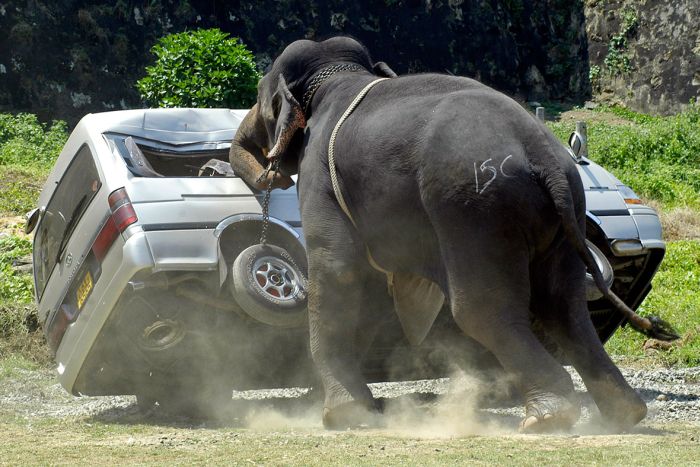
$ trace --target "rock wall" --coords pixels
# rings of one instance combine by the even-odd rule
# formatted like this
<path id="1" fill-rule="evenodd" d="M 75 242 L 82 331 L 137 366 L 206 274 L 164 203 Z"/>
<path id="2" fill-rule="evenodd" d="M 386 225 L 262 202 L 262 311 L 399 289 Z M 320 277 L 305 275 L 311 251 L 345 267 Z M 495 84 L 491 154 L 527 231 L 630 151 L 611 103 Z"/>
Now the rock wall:
<path id="1" fill-rule="evenodd" d="M 0 111 L 27 111 L 39 114 L 42 119 L 65 119 L 74 124 L 84 113 L 143 106 L 133 84 L 145 74 L 144 67 L 154 60 L 149 51 L 155 40 L 165 34 L 201 27 L 217 27 L 242 39 L 254 53 L 263 69 L 288 43 L 300 38 L 320 39 L 335 34 L 350 34 L 365 42 L 376 60 L 384 60 L 399 73 L 433 71 L 472 76 L 522 99 L 579 100 L 590 93 L 582 0 L 309 0 L 302 2 L 295 0 L 226 1 L 222 0 L 115 0 L 0 0 Z"/>
<path id="2" fill-rule="evenodd" d="M 585 9 L 593 91 L 600 98 L 622 103 L 635 110 L 647 113 L 666 114 L 678 112 L 687 106 L 691 98 L 700 99 L 700 0 L 586 0 Z"/>

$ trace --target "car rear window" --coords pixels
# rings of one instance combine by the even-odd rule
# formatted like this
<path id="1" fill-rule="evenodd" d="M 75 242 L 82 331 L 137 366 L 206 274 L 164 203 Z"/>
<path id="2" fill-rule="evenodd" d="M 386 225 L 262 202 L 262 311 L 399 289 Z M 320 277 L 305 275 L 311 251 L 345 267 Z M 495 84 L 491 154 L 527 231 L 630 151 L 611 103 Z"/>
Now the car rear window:
<path id="1" fill-rule="evenodd" d="M 135 175 L 141 177 L 178 177 L 219 176 L 234 176 L 228 161 L 230 141 L 214 141 L 183 143 L 178 145 L 135 138 L 131 136 L 117 133 L 104 133 L 107 143 L 122 157 L 130 171 Z"/>
<path id="2" fill-rule="evenodd" d="M 57 187 L 45 209 L 37 230 L 34 241 L 34 271 L 37 296 L 41 297 L 49 277 L 63 249 L 80 219 L 101 186 L 99 175 L 91 152 L 87 145 L 83 145 L 79 150 L 58 183 Z"/>

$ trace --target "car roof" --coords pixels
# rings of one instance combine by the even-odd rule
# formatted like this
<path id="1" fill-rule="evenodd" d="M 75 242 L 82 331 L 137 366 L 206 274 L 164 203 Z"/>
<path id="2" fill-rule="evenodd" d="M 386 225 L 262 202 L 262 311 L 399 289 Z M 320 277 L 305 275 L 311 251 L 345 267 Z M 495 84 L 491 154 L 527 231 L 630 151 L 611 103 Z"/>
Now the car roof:
<path id="1" fill-rule="evenodd" d="M 238 126 L 247 113 L 249 109 L 206 109 L 184 108 L 165 108 L 163 109 L 144 109 L 117 111 L 89 114 L 82 119 L 81 123 L 101 133 L 119 133 L 157 142 L 173 145 L 180 145 L 220 141 L 230 141 L 233 137 Z"/>

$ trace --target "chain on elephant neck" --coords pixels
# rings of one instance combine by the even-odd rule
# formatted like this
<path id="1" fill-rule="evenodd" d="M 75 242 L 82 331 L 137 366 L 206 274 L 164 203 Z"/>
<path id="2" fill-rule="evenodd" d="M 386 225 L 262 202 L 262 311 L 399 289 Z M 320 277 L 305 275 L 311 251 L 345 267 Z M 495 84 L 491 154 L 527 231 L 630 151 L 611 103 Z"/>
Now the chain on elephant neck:
<path id="1" fill-rule="evenodd" d="M 307 89 L 302 98 L 302 105 L 304 110 L 304 114 L 308 116 L 308 109 L 312 99 L 317 89 L 331 76 L 340 71 L 349 71 L 353 72 L 366 70 L 364 68 L 358 65 L 350 64 L 340 64 L 338 65 L 333 65 L 322 69 L 321 71 L 314 75 L 309 84 Z"/>

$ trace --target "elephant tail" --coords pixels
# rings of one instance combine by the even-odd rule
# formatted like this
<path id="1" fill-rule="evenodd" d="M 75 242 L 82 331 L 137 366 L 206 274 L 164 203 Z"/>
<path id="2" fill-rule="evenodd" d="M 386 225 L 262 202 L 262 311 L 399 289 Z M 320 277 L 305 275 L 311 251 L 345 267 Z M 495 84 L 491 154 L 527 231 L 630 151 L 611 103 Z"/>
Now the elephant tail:
<path id="1" fill-rule="evenodd" d="M 574 203 L 570 184 L 565 173 L 557 162 L 547 166 L 539 168 L 539 177 L 547 192 L 551 198 L 561 219 L 563 230 L 566 238 L 574 247 L 592 276 L 597 287 L 603 295 L 628 321 L 634 329 L 650 337 L 661 340 L 668 341 L 677 340 L 679 336 L 670 324 L 657 317 L 643 317 L 637 314 L 618 297 L 608 286 L 591 252 L 586 245 L 585 236 L 579 226 L 574 209 Z"/>

